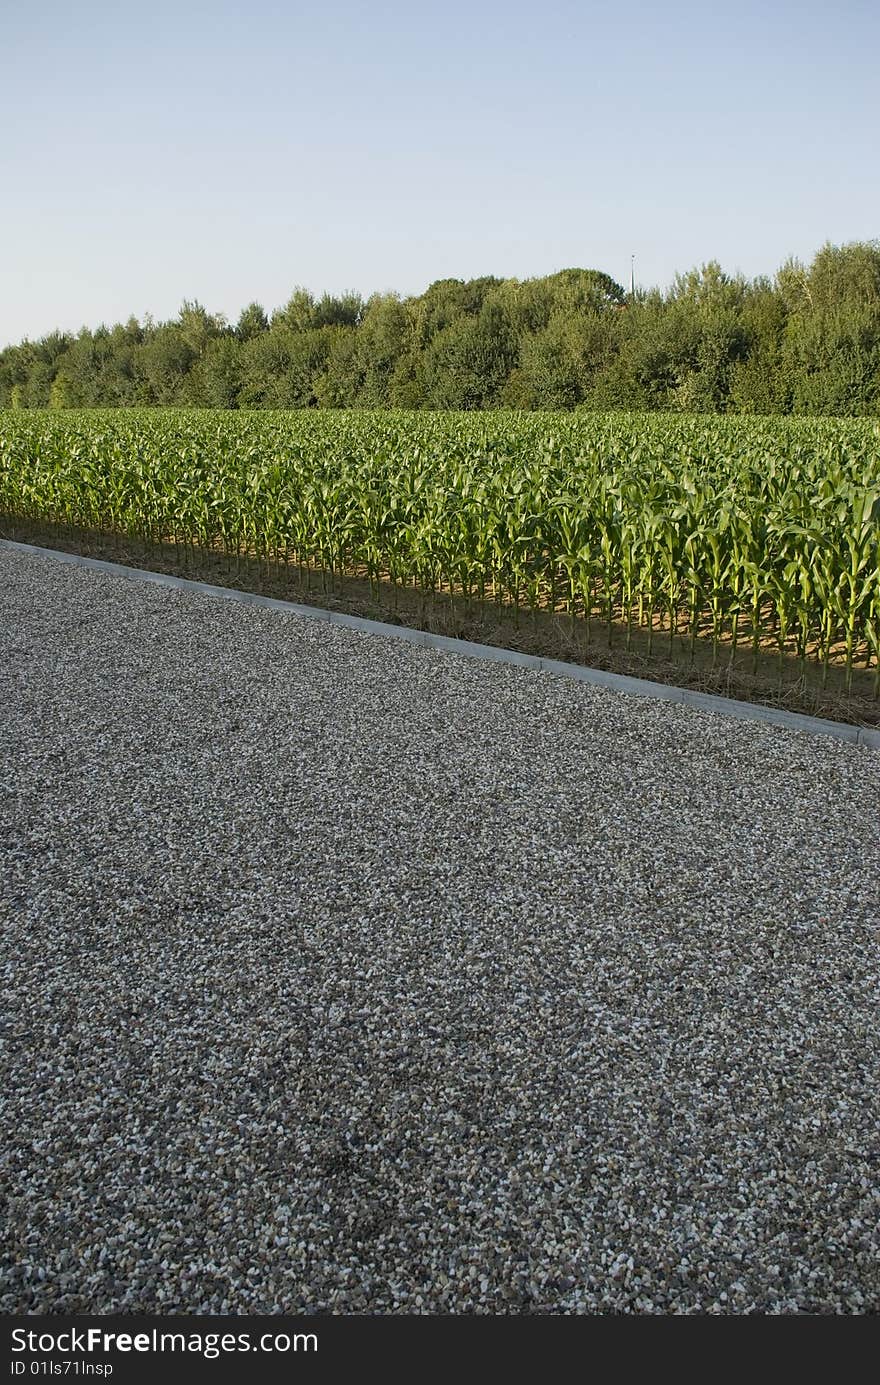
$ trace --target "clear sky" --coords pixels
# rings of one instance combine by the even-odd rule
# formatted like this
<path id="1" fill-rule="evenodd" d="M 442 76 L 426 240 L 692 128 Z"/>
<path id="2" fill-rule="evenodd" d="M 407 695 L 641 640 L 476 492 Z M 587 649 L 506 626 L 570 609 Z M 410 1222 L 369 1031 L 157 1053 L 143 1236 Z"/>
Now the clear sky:
<path id="1" fill-rule="evenodd" d="M 873 0 L 740 3 L 577 3 L 573 0 L 449 0 L 433 4 L 387 0 L 145 2 L 0 0 L 0 343 L 146 314 L 172 318 L 186 296 L 233 318 L 254 297 L 272 310 L 294 289 L 421 292 L 432 279 L 490 274 L 530 277 L 574 265 L 604 270 L 626 283 L 633 251 L 638 283 L 667 285 L 675 273 L 716 257 L 727 270 L 771 274 L 791 254 L 808 260 L 823 242 L 880 238 L 880 6 Z"/>

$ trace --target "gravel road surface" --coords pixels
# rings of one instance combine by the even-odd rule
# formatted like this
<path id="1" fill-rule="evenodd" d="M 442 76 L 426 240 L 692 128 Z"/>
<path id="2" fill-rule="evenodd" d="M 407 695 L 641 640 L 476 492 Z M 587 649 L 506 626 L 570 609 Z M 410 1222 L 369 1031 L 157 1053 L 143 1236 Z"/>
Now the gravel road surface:
<path id="1" fill-rule="evenodd" d="M 2 934 L 4 1180 L 8 1202 L 0 1308 L 12 1313 L 668 1313 L 866 1313 L 880 1309 L 880 991 L 880 755 L 872 750 L 615 692 L 0 550 L 0 923 Z"/>

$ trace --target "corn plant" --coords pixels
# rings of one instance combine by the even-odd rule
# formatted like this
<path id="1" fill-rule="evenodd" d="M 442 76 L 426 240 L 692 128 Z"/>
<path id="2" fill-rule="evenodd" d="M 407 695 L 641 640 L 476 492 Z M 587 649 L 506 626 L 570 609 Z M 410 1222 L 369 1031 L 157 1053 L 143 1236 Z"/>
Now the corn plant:
<path id="1" fill-rule="evenodd" d="M 0 414 L 0 515 L 8 524 L 54 525 L 157 545 L 173 543 L 183 559 L 205 550 L 226 555 L 233 567 L 253 560 L 331 589 L 354 575 L 368 579 L 376 592 L 416 587 L 424 608 L 441 591 L 454 604 L 495 602 L 500 611 L 565 611 L 590 644 L 596 616 L 612 643 L 617 627 L 646 626 L 650 653 L 657 619 L 668 631 L 670 653 L 679 634 L 688 635 L 692 659 L 699 639 L 710 637 L 715 659 L 726 641 L 732 665 L 739 645 L 750 637 L 754 662 L 769 644 L 806 665 L 840 663 L 849 687 L 857 667 L 873 668 L 875 696 L 880 687 L 880 430 L 869 420 L 733 418 L 648 415 L 269 412 L 16 410 Z"/>

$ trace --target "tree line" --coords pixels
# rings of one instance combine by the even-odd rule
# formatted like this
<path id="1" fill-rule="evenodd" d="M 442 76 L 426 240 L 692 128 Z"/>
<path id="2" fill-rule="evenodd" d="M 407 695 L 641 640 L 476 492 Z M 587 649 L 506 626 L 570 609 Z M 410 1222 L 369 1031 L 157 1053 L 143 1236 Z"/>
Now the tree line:
<path id="1" fill-rule="evenodd" d="M 258 302 L 245 307 L 235 324 L 189 300 L 172 322 L 137 321 L 28 340 L 0 351 L 0 408 L 171 406 L 262 409 L 321 408 L 675 410 L 702 413 L 858 415 L 880 413 L 880 241 L 824 246 L 808 266 L 790 259 L 772 279 L 727 275 L 715 261 L 676 277 L 670 289 L 627 292 L 602 271 L 573 269 L 526 281 L 490 277 L 438 280 L 419 296 L 404 298 L 392 293 L 316 297 L 301 288 L 271 318 Z"/>

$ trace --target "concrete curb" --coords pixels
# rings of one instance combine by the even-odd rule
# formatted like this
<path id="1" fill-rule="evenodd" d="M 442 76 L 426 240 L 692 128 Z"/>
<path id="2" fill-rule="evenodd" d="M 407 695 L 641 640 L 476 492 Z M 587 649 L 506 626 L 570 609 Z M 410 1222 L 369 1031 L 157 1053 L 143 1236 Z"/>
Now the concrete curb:
<path id="1" fill-rule="evenodd" d="M 392 638 L 464 656 L 515 665 L 632 695 L 685 705 L 741 720 L 757 721 L 808 734 L 829 737 L 880 750 L 880 729 L 865 728 L 664 684 L 421 631 L 241 591 L 23 543 L 0 539 L 0 547 L 49 558 L 64 563 L 154 584 L 253 605 L 388 638 Z"/>

